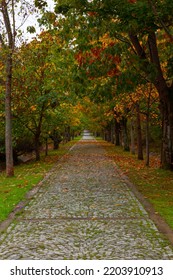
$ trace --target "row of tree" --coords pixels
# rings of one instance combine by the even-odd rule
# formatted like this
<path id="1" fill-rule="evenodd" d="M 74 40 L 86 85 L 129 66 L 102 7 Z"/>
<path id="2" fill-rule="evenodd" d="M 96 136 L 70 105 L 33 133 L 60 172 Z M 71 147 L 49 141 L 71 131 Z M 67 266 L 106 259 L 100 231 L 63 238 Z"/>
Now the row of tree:
<path id="1" fill-rule="evenodd" d="M 122 112 L 117 111 L 117 102 L 123 95 L 123 100 L 133 99 L 133 95 L 137 96 L 135 103 L 131 108 L 127 105 L 122 116 L 121 121 L 125 121 L 130 111 L 133 111 L 135 106 L 137 113 L 139 122 L 140 105 L 138 101 L 146 97 L 146 109 L 145 114 L 148 119 L 151 110 L 150 105 L 153 99 L 158 106 L 161 118 L 160 122 L 162 127 L 161 156 L 161 166 L 164 168 L 173 169 L 173 90 L 172 69 L 173 28 L 172 24 L 173 20 L 172 16 L 173 2 L 168 0 L 161 1 L 151 0 L 114 0 L 110 1 L 106 0 L 80 1 L 57 1 L 56 11 L 64 16 L 62 19 L 64 26 L 63 30 L 67 30 L 71 27 L 72 31 L 70 40 L 75 40 L 76 48 L 78 50 L 77 57 L 79 70 L 76 79 L 83 90 L 87 87 L 94 99 L 104 99 L 113 101 L 114 113 L 116 120 Z M 152 88 L 152 90 L 142 90 L 145 88 Z M 153 95 L 153 86 L 155 90 Z"/>
<path id="2" fill-rule="evenodd" d="M 161 167 L 173 169 L 173 121 L 172 44 L 173 38 L 172 13 L 173 3 L 168 0 L 161 1 L 151 0 L 110 0 L 81 0 L 55 0 L 55 9 L 51 12 L 47 10 L 47 1 L 39 0 L 35 1 L 34 9 L 39 9 L 40 13 L 39 23 L 47 29 L 29 43 L 24 43 L 16 46 L 15 13 L 14 4 L 19 2 L 0 0 L 0 8 L 4 29 L 0 31 L 1 53 L 0 71 L 1 91 L 1 126 L 6 125 L 6 156 L 7 176 L 13 175 L 12 143 L 15 145 L 27 136 L 31 138 L 36 152 L 36 158 L 39 159 L 40 143 L 46 141 L 49 137 L 59 140 L 61 134 L 69 135 L 69 129 L 77 131 L 87 126 L 98 133 L 104 134 L 105 139 L 113 142 L 117 145 L 121 143 L 125 149 L 134 152 L 137 141 L 138 158 L 143 159 L 142 145 L 143 141 L 142 130 L 145 123 L 145 134 L 147 153 L 147 166 L 149 162 L 149 142 L 152 134 L 161 131 Z M 4 108 L 4 91 L 5 93 L 5 111 Z M 30 26 L 29 31 L 35 31 Z M 151 132 L 148 126 L 152 126 Z M 136 133 L 133 132 L 136 126 Z"/>
<path id="3" fill-rule="evenodd" d="M 69 92 L 69 84 L 72 78 L 70 69 L 73 64 L 74 59 L 70 52 L 66 47 L 56 30 L 48 31 L 43 31 L 37 38 L 33 38 L 30 42 L 16 43 L 17 33 L 15 22 L 16 13 L 15 8 L 19 1 L 0 1 L 0 10 L 2 14 L 1 21 L 4 24 L 1 29 L 0 38 L 0 101 L 0 153 L 1 157 L 6 157 L 6 170 L 7 176 L 14 176 L 14 163 L 21 153 L 34 150 L 36 155 L 36 160 L 40 160 L 40 147 L 44 144 L 48 143 L 48 139 L 52 139 L 54 143 L 54 148 L 58 148 L 60 141 L 69 141 L 76 131 L 81 130 L 80 123 L 80 107 L 79 102 L 74 94 Z M 25 1 L 22 3 L 20 15 L 25 11 L 24 7 Z M 33 30 L 31 26 L 29 29 Z"/>

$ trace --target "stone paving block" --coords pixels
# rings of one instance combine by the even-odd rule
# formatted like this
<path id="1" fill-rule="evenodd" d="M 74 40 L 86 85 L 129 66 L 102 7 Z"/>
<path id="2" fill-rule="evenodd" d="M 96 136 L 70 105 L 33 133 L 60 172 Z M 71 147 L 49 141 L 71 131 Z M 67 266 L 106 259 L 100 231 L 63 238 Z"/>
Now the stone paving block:
<path id="1" fill-rule="evenodd" d="M 86 135 L 85 140 L 81 141 L 71 149 L 66 159 L 58 163 L 51 175 L 45 182 L 29 203 L 10 225 L 5 232 L 0 235 L 0 259 L 173 259 L 173 248 L 156 227 L 149 217 L 144 208 L 122 179 L 113 161 L 106 154 L 105 150 L 90 136 L 89 142 Z"/>

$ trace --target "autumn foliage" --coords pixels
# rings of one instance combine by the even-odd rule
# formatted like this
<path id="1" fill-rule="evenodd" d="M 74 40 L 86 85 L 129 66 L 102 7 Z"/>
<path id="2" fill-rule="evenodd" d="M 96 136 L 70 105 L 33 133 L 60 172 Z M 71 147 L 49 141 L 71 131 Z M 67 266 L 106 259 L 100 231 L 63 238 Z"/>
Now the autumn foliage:
<path id="1" fill-rule="evenodd" d="M 116 43 L 112 41 L 113 42 L 108 43 L 108 44 L 103 41 L 103 42 L 98 46 L 91 45 L 91 48 L 87 51 L 79 51 L 76 55 L 75 57 L 80 68 L 81 67 L 87 69 L 86 74 L 92 79 L 96 78 L 95 77 L 90 71 L 91 68 L 92 70 L 92 66 L 99 67 L 101 66 L 102 68 L 106 66 L 107 71 L 103 74 L 106 76 L 113 77 L 119 75 L 120 69 L 119 71 L 119 66 L 121 62 L 121 60 L 120 56 L 116 54 L 112 54 L 112 50 Z M 98 75 L 98 70 L 97 73 Z"/>

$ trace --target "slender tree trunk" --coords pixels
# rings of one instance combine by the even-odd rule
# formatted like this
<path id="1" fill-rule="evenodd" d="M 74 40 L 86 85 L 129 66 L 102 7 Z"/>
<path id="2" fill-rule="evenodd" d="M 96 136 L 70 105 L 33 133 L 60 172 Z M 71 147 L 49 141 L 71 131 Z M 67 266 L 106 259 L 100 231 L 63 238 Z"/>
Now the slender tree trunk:
<path id="1" fill-rule="evenodd" d="M 138 154 L 138 158 L 139 160 L 143 160 L 143 153 L 142 138 L 141 122 L 140 115 L 140 109 L 139 104 L 136 104 L 137 120 L 137 140 Z"/>
<path id="2" fill-rule="evenodd" d="M 149 157 L 150 152 L 149 145 L 149 115 L 147 112 L 146 119 L 146 166 L 149 166 L 150 156 Z"/>
<path id="3" fill-rule="evenodd" d="M 59 141 L 54 140 L 54 150 L 55 150 L 59 149 L 59 143 L 60 145 Z"/>
<path id="4" fill-rule="evenodd" d="M 71 140 L 70 127 L 71 126 L 65 126 L 64 131 L 64 143 L 66 143 Z"/>
<path id="5" fill-rule="evenodd" d="M 70 141 L 71 141 L 71 129 L 69 125 L 67 128 L 67 140 Z"/>
<path id="6" fill-rule="evenodd" d="M 115 118 L 115 144 L 116 146 L 120 146 L 120 124 Z"/>
<path id="7" fill-rule="evenodd" d="M 7 7 L 9 3 L 4 0 L 1 0 L 1 6 L 0 6 L 3 17 L 4 25 L 6 30 L 8 41 L 8 42 L 7 46 L 1 35 L 1 43 L 6 53 L 6 83 L 5 104 L 5 137 L 6 159 L 6 173 L 7 177 L 11 177 L 14 176 L 13 152 L 12 143 L 12 123 L 11 104 L 12 82 L 12 65 L 13 59 L 12 57 L 14 49 L 15 40 L 15 36 L 13 33 L 11 25 L 8 11 L 8 7 Z M 12 2 L 13 24 L 14 28 L 15 28 L 14 7 L 14 3 Z"/>
<path id="8" fill-rule="evenodd" d="M 36 161 L 40 161 L 40 152 L 39 139 L 35 138 L 35 151 Z"/>
<path id="9" fill-rule="evenodd" d="M 35 144 L 35 151 L 36 161 L 39 161 L 40 159 L 40 132 L 37 132 L 35 135 L 35 140 L 34 138 Z"/>
<path id="10" fill-rule="evenodd" d="M 161 167 L 165 169 L 168 169 L 173 170 L 173 100 L 168 101 L 170 102 L 165 102 L 167 101 L 161 103 L 162 119 L 162 138 L 161 157 Z"/>
<path id="11" fill-rule="evenodd" d="M 43 117 L 44 117 L 45 103 L 44 104 L 43 102 L 42 107 L 40 114 L 40 117 L 38 123 L 38 125 L 36 127 L 36 131 L 34 135 L 35 137 L 35 149 L 36 161 L 39 161 L 40 159 L 40 139 L 42 127 Z"/>
<path id="12" fill-rule="evenodd" d="M 111 143 L 114 144 L 115 142 L 115 131 L 114 126 L 115 128 L 114 120 L 112 120 L 111 125 Z"/>
<path id="13" fill-rule="evenodd" d="M 111 142 L 111 123 L 109 123 L 106 128 L 105 131 L 105 139 L 107 142 Z"/>
<path id="14" fill-rule="evenodd" d="M 107 141 L 107 132 L 105 128 L 104 133 L 104 140 Z"/>
<path id="15" fill-rule="evenodd" d="M 50 137 L 53 141 L 54 145 L 54 150 L 58 149 L 59 147 L 59 145 L 62 140 L 61 134 L 56 130 L 54 130 L 50 136 Z"/>
<path id="16" fill-rule="evenodd" d="M 73 141 L 75 137 L 75 133 L 73 129 L 71 132 L 71 138 Z M 97 135 L 97 133 L 95 132 L 96 137 Z"/>
<path id="17" fill-rule="evenodd" d="M 150 117 L 150 102 L 151 96 L 152 86 L 150 83 L 150 87 L 149 94 L 147 100 L 147 106 L 146 121 L 146 166 L 149 166 L 150 162 L 150 154 L 149 139 L 149 133 Z"/>
<path id="18" fill-rule="evenodd" d="M 45 156 L 49 155 L 48 154 L 48 138 L 46 137 L 45 145 L 46 143 L 45 152 Z"/>
<path id="19" fill-rule="evenodd" d="M 128 151 L 130 150 L 129 145 L 129 140 L 127 126 L 127 118 L 123 117 L 121 122 L 122 130 L 122 135 L 123 145 L 124 151 Z"/>
<path id="20" fill-rule="evenodd" d="M 135 140 L 134 131 L 135 133 L 134 123 L 132 119 L 131 121 L 131 130 L 130 128 L 131 132 L 130 130 L 131 138 L 131 153 L 134 154 L 135 154 Z"/>
<path id="21" fill-rule="evenodd" d="M 107 128 L 108 136 L 108 140 L 106 141 L 111 142 L 111 124 L 109 124 Z"/>
<path id="22" fill-rule="evenodd" d="M 12 138 L 12 124 L 11 105 L 11 93 L 12 75 L 12 53 L 8 54 L 6 65 L 6 76 L 7 74 L 6 81 L 6 86 L 5 105 L 5 137 L 6 157 L 6 173 L 7 177 L 11 177 L 14 176 L 14 170 L 13 157 Z"/>

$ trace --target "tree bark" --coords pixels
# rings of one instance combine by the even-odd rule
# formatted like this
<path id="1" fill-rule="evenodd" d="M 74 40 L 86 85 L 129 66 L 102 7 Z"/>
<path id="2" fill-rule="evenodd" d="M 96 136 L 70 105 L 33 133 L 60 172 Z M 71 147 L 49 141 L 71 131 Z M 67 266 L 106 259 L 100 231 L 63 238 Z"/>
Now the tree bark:
<path id="1" fill-rule="evenodd" d="M 6 173 L 7 177 L 11 177 L 14 176 L 14 168 L 13 157 L 12 138 L 12 124 L 11 105 L 11 94 L 12 74 L 12 55 L 13 54 L 9 53 L 7 58 L 6 65 L 6 85 L 5 104 L 5 138 L 6 158 Z"/>
<path id="2" fill-rule="evenodd" d="M 173 170 L 173 102 L 171 98 L 169 102 L 165 102 L 167 101 L 161 103 L 162 119 L 162 138 L 161 157 L 161 167 L 165 169 L 168 169 Z"/>
<path id="3" fill-rule="evenodd" d="M 59 145 L 62 140 L 62 138 L 59 132 L 60 131 L 54 130 L 50 136 L 50 137 L 53 141 L 54 145 L 54 150 L 58 149 L 59 147 Z"/>
<path id="4" fill-rule="evenodd" d="M 131 153 L 134 154 L 135 154 L 135 140 L 134 131 L 135 133 L 134 123 L 132 119 L 131 121 L 131 134 L 130 132 L 131 136 Z"/>
<path id="5" fill-rule="evenodd" d="M 120 146 L 120 124 L 115 118 L 115 144 L 116 146 Z"/>
<path id="6" fill-rule="evenodd" d="M 67 128 L 67 141 L 71 141 L 71 129 L 69 125 Z"/>
<path id="7" fill-rule="evenodd" d="M 149 94 L 147 100 L 147 105 L 146 120 L 146 166 L 150 167 L 149 166 L 150 162 L 150 150 L 149 139 L 149 135 L 150 119 L 150 103 L 151 97 L 152 85 L 150 84 Z"/>
<path id="8" fill-rule="evenodd" d="M 149 166 L 150 162 L 149 164 L 150 160 L 150 151 L 149 147 L 150 149 L 149 144 L 149 113 L 147 113 L 146 116 L 146 166 Z"/>
<path id="9" fill-rule="evenodd" d="M 129 140 L 127 126 L 127 118 L 125 117 L 123 117 L 121 121 L 122 133 L 122 139 L 123 143 L 122 144 L 124 151 L 128 151 L 130 150 L 129 145 Z"/>
<path id="10" fill-rule="evenodd" d="M 38 134 L 35 134 L 35 140 L 34 138 L 35 142 L 35 151 L 36 161 L 39 161 L 40 159 L 40 133 L 36 133 Z"/>
<path id="11" fill-rule="evenodd" d="M 109 123 L 106 128 L 105 131 L 105 139 L 107 142 L 111 142 L 111 123 Z"/>
<path id="12" fill-rule="evenodd" d="M 143 153 L 142 138 L 141 124 L 140 115 L 140 108 L 138 103 L 136 104 L 137 120 L 137 140 L 138 154 L 138 158 L 139 160 L 143 160 Z"/>
<path id="13" fill-rule="evenodd" d="M 1 0 L 1 10 L 3 17 L 4 25 L 6 30 L 8 42 L 7 45 L 4 41 L 1 35 L 1 40 L 2 46 L 4 49 L 6 53 L 6 82 L 5 103 L 5 137 L 6 159 L 6 173 L 7 177 L 11 177 L 14 176 L 14 167 L 13 158 L 12 137 L 12 121 L 11 104 L 12 82 L 12 71 L 13 57 L 12 59 L 14 49 L 15 39 L 15 34 L 13 34 L 11 25 L 8 11 L 7 6 L 8 5 L 6 1 L 5 0 Z M 12 5 L 12 12 L 14 13 L 14 5 Z M 14 14 L 13 15 L 13 26 L 14 24 Z"/>
<path id="14" fill-rule="evenodd" d="M 115 123 L 114 118 L 111 122 L 111 143 L 114 144 L 115 142 Z"/>

